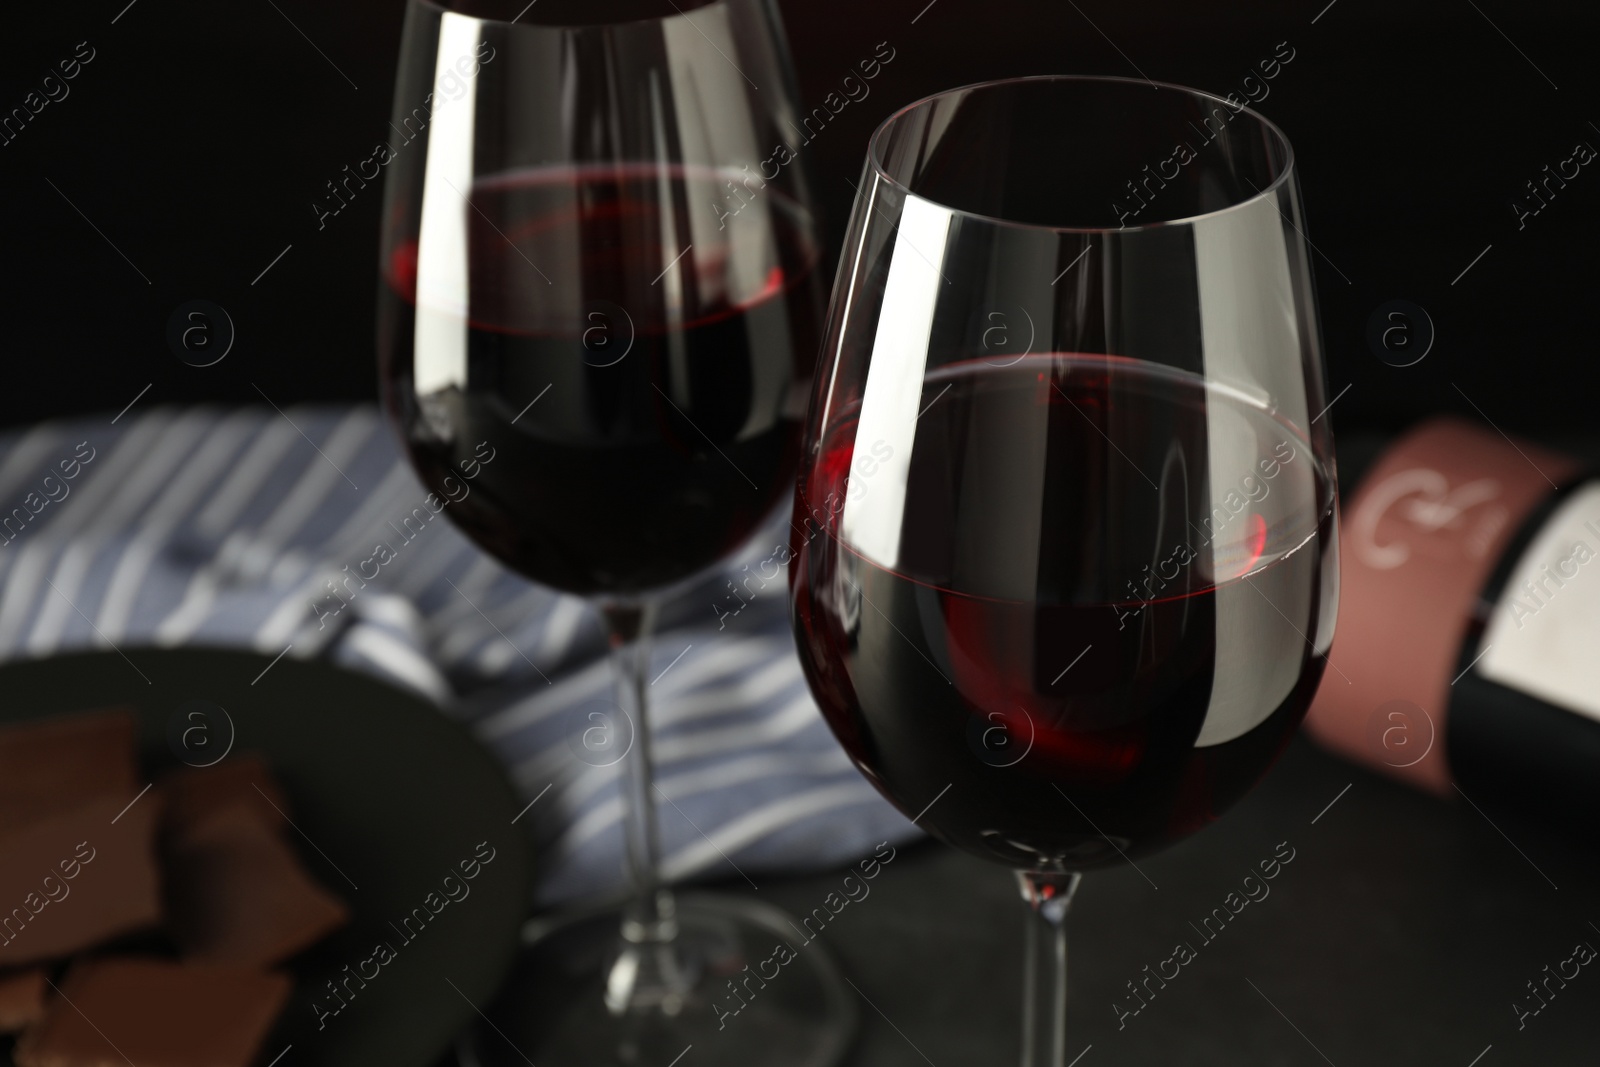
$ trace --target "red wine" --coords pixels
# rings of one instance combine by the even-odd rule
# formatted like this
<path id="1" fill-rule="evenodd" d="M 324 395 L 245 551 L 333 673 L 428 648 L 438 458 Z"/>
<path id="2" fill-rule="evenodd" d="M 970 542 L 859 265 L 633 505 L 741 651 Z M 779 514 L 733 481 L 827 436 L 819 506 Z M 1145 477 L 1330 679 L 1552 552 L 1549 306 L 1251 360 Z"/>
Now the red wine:
<path id="1" fill-rule="evenodd" d="M 891 801 L 943 840 L 992 860 L 1037 870 L 1081 870 L 1157 848 L 1204 825 L 1250 789 L 1280 752 L 1305 710 L 1323 670 L 1335 590 L 1323 586 L 1334 513 L 1332 484 L 1303 435 L 1255 400 L 1176 370 L 1116 357 L 1036 354 L 1004 367 L 969 360 L 927 374 L 910 430 L 865 405 L 832 420 L 797 493 L 793 613 L 805 671 L 829 722 L 858 765 Z"/>
<path id="2" fill-rule="evenodd" d="M 773 187 L 753 191 L 717 171 L 642 165 L 536 168 L 480 181 L 430 218 L 425 204 L 420 238 L 393 248 L 387 263 L 380 330 L 386 402 L 424 481 L 436 491 L 466 463 L 478 475 L 447 511 L 480 545 L 528 578 L 578 594 L 624 594 L 655 589 L 693 575 L 737 547 L 779 501 L 793 474 L 803 381 L 811 372 L 820 309 L 809 217 Z"/>

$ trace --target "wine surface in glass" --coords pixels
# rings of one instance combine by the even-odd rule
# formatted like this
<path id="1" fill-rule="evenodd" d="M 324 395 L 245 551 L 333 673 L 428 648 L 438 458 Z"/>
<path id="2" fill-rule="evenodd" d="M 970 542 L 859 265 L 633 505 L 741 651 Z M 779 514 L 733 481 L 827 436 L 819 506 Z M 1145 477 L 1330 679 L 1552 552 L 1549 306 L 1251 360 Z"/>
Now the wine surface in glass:
<path id="1" fill-rule="evenodd" d="M 772 187 L 753 192 L 721 172 L 674 165 L 628 165 L 539 167 L 478 180 L 457 202 L 467 237 L 463 263 L 429 263 L 427 239 L 400 243 L 384 266 L 379 350 L 387 405 L 424 480 L 436 492 L 449 476 L 468 490 L 446 509 L 479 545 L 528 578 L 577 594 L 629 594 L 656 589 L 693 575 L 736 548 L 777 504 L 794 472 L 801 391 L 814 361 L 819 304 L 810 221 L 799 206 Z M 463 288 L 470 294 L 465 312 L 449 306 L 449 295 Z M 461 484 L 463 464 L 477 476 Z"/>
<path id="2" fill-rule="evenodd" d="M 1032 870 L 1084 870 L 1157 849 L 1207 824 L 1252 787 L 1287 743 L 1321 677 L 1326 657 L 1306 640 L 1329 605 L 1321 583 L 1334 515 L 1332 484 L 1303 435 L 1258 399 L 1164 366 L 1119 357 L 1046 354 L 1002 362 L 960 361 L 928 373 L 909 429 L 856 408 L 834 414 L 797 494 L 793 614 L 804 669 L 831 726 L 866 776 L 908 815 L 929 807 L 919 823 L 942 840 L 989 859 Z"/>

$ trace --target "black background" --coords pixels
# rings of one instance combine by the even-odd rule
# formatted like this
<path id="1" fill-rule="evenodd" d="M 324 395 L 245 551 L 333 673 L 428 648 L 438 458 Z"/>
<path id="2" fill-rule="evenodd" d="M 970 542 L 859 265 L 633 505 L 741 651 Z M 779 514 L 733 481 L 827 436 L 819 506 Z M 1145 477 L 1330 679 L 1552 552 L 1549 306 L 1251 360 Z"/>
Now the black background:
<path id="1" fill-rule="evenodd" d="M 808 109 L 883 40 L 897 52 L 864 101 L 850 104 L 806 150 L 835 254 L 870 130 L 896 107 L 929 92 L 995 76 L 1067 72 L 1149 76 L 1227 93 L 1285 40 L 1296 52 L 1259 106 L 1292 137 L 1301 164 L 1327 348 L 1330 396 L 1351 385 L 1331 416 L 1337 427 L 1391 432 L 1434 410 L 1478 414 L 1511 431 L 1564 441 L 1590 425 L 1595 386 L 1593 233 L 1600 209 L 1600 168 L 1588 167 L 1520 232 L 1511 204 L 1529 178 L 1569 157 L 1579 140 L 1600 147 L 1594 6 L 1500 0 L 1344 0 L 1153 2 L 974 0 L 859 2 L 782 3 Z M 260 403 L 253 382 L 277 404 L 375 396 L 373 328 L 379 187 L 374 183 L 320 231 L 311 204 L 341 168 L 365 158 L 386 128 L 403 7 L 397 0 L 315 5 L 303 0 L 250 0 L 233 6 L 166 0 L 100 0 L 14 12 L 0 46 L 0 109 L 10 112 L 54 65 L 87 40 L 96 57 L 0 154 L 4 188 L 0 314 L 8 360 L 0 426 L 88 410 L 118 410 L 152 382 L 140 405 L 205 400 Z M 166 322 L 178 305 L 197 297 L 224 306 L 238 335 L 228 359 L 207 369 L 185 366 L 166 346 Z M 1379 305 L 1399 297 L 1427 309 L 1438 336 L 1421 364 L 1397 369 L 1378 360 L 1365 342 L 1367 322 Z"/>

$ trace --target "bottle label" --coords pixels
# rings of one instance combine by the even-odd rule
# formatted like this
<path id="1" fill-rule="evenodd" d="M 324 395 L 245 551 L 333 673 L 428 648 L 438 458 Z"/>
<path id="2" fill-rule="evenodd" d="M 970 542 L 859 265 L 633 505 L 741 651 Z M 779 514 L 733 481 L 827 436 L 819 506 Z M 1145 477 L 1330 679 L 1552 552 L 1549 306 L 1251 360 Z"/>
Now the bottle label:
<path id="1" fill-rule="evenodd" d="M 1490 616 L 1478 653 L 1476 670 L 1485 678 L 1600 721 L 1600 558 L 1600 486 L 1599 482 L 1575 490 L 1556 510 L 1520 558 Z"/>

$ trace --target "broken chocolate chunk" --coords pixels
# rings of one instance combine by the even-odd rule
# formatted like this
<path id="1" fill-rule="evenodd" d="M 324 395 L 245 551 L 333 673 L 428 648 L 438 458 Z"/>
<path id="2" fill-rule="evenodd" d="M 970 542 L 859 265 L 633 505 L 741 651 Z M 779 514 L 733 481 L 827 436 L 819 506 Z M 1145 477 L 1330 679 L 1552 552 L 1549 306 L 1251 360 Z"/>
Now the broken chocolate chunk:
<path id="1" fill-rule="evenodd" d="M 248 968 L 204 966 L 134 958 L 107 958 L 76 963 L 61 984 L 61 996 L 51 998 L 44 1020 L 26 1031 L 13 1054 L 18 1067 L 106 1067 L 131 1062 L 139 1067 L 248 1067 L 290 993 L 290 979 L 280 974 L 264 974 Z"/>
<path id="2" fill-rule="evenodd" d="M 244 752 L 207 768 L 183 768 L 164 777 L 159 787 L 166 799 L 166 823 L 173 827 L 185 826 L 233 802 L 241 801 L 269 810 L 274 806 L 285 819 L 290 816 L 289 803 L 281 786 L 271 774 L 262 757 Z"/>
<path id="3" fill-rule="evenodd" d="M 0 973 L 0 1033 L 15 1033 L 43 1019 L 47 986 L 45 972 L 39 968 L 21 971 Z"/>
<path id="4" fill-rule="evenodd" d="M 160 919 L 160 892 L 155 850 L 155 832 L 160 809 L 160 797 L 130 791 L 125 795 L 104 796 L 23 825 L 0 827 L 0 967 L 58 958 L 117 935 L 155 925 Z"/>
<path id="5" fill-rule="evenodd" d="M 136 719 L 125 709 L 110 709 L 13 724 L 0 728 L 0 835 L 22 823 L 106 794 L 131 798 L 143 784 L 137 780 Z"/>
<path id="6" fill-rule="evenodd" d="M 168 928 L 185 958 L 203 962 L 265 966 L 285 960 L 345 923 L 348 913 L 343 903 L 311 879 L 274 823 L 282 820 L 257 800 L 235 802 L 179 827 L 169 828 L 164 847 Z"/>

